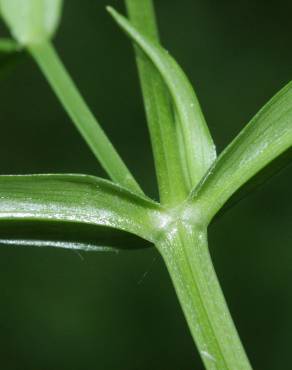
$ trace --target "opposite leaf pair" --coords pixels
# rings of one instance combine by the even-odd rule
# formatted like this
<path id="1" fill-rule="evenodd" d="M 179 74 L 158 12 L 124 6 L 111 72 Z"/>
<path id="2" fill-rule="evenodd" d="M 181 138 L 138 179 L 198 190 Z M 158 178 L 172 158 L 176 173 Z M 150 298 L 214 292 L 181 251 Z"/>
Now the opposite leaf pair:
<path id="1" fill-rule="evenodd" d="M 207 369 L 251 369 L 230 315 L 216 276 L 209 253 L 207 239 L 207 226 L 215 215 L 224 205 L 228 207 L 249 191 L 290 161 L 292 138 L 292 82 L 280 91 L 253 119 L 217 159 L 214 145 L 195 94 L 184 73 L 174 60 L 158 43 L 151 0 L 125 0 L 130 16 L 149 31 L 144 36 L 143 27 L 136 28 L 112 9 L 108 9 L 116 21 L 135 43 L 144 99 L 154 156 L 160 196 L 160 205 L 147 198 L 90 111 L 67 72 L 49 40 L 58 22 L 61 0 L 0 0 L 1 12 L 16 39 L 17 44 L 2 42 L 2 49 L 8 52 L 24 47 L 36 61 L 67 112 L 96 157 L 115 183 L 89 176 L 74 175 L 0 176 L 0 244 L 47 246 L 88 250 L 103 250 L 146 246 L 145 241 L 156 245 L 168 268 L 192 334 Z M 151 24 L 147 24 L 144 14 L 148 14 Z"/>
<path id="2" fill-rule="evenodd" d="M 117 22 L 138 46 L 158 71 L 169 94 L 172 109 L 166 120 L 158 119 L 161 133 L 165 133 L 156 144 L 156 166 L 159 180 L 161 200 L 166 207 L 161 207 L 144 197 L 141 189 L 120 158 L 91 113 L 48 40 L 53 29 L 36 42 L 32 41 L 25 45 L 37 62 L 68 113 L 86 141 L 112 179 L 138 196 L 116 186 L 91 177 L 63 176 L 0 177 L 0 192 L 3 194 L 1 220 L 47 221 L 51 224 L 71 222 L 78 224 L 88 224 L 119 229 L 136 235 L 154 243 L 157 232 L 173 217 L 178 218 L 183 208 L 196 215 L 199 207 L 202 222 L 207 225 L 214 216 L 232 195 L 253 176 L 282 153 L 290 158 L 292 139 L 292 83 L 288 84 L 264 107 L 220 156 L 217 160 L 214 145 L 201 111 L 195 94 L 184 73 L 171 56 L 157 44 L 144 36 L 123 17 L 110 8 L 107 8 Z M 23 19 L 19 26 L 18 19 L 14 17 L 14 2 L 8 3 L 2 0 L 1 5 L 2 13 L 16 38 L 18 43 L 28 34 L 23 25 L 29 23 Z M 104 188 L 106 183 L 111 189 L 111 197 Z M 62 194 L 69 194 L 67 201 L 62 201 Z M 56 11 L 54 26 L 59 15 Z M 115 208 L 118 203 L 120 212 Z M 248 189 L 253 186 L 248 182 Z M 140 222 L 135 222 L 136 216 Z"/>

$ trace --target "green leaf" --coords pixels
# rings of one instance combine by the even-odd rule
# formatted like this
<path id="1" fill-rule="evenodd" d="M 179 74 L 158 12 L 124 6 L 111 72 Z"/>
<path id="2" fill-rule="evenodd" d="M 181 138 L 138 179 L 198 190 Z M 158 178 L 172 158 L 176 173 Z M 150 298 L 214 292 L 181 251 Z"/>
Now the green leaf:
<path id="1" fill-rule="evenodd" d="M 160 197 L 160 201 L 164 204 L 173 205 L 179 201 L 185 199 L 187 195 L 187 189 L 180 160 L 179 148 L 175 121 L 169 92 L 158 70 L 144 53 L 134 44 L 136 58 L 142 90 L 147 120 L 152 146 L 158 183 Z M 159 42 L 158 32 L 152 0 L 126 0 L 127 9 L 130 19 L 134 26 L 150 39 L 155 42 Z M 173 176 L 174 172 L 177 175 Z"/>
<path id="2" fill-rule="evenodd" d="M 185 171 L 185 175 L 189 188 L 197 184 L 216 158 L 215 148 L 196 96 L 192 87 L 184 73 L 168 52 L 146 37 L 128 22 L 124 17 L 108 6 L 108 10 L 118 24 L 134 42 L 138 45 L 157 68 L 169 90 L 174 106 L 177 119 L 179 140 L 179 149 L 181 156 L 182 165 Z"/>
<path id="3" fill-rule="evenodd" d="M 5 244 L 51 246 L 75 249 L 96 250 L 102 247 L 113 248 L 137 248 L 154 242 L 157 228 L 163 218 L 161 209 L 159 205 L 145 197 L 140 197 L 108 181 L 85 175 L 30 175 L 28 176 L 0 176 L 0 243 Z M 145 239 L 146 243 L 140 239 Z"/>
<path id="4" fill-rule="evenodd" d="M 190 201 L 197 201 L 200 205 L 208 220 L 212 218 L 232 195 L 243 185 L 257 173 L 276 158 L 286 151 L 290 149 L 292 145 L 292 82 L 290 82 L 264 106 L 252 120 L 223 152 L 218 159 L 198 188 L 194 190 Z"/>
<path id="5" fill-rule="evenodd" d="M 260 188 L 273 177 L 279 174 L 283 170 L 292 164 L 292 148 L 291 147 L 274 160 L 265 167 L 247 182 L 232 195 L 216 215 L 216 218 L 224 214 L 235 205 L 255 191 Z"/>
<path id="6" fill-rule="evenodd" d="M 63 1 L 64 0 L 0 0 L 0 11 L 3 18 L 7 24 L 13 36 L 20 44 L 24 46 L 42 42 L 51 38 L 55 31 L 59 23 Z"/>
<path id="7" fill-rule="evenodd" d="M 54 49 L 50 42 L 45 42 L 40 45 L 34 45 L 29 47 L 30 52 L 34 58 L 65 109 L 82 136 L 111 179 L 123 186 L 138 193 L 143 194 L 142 190 L 115 149 L 99 124 L 88 107 Z"/>

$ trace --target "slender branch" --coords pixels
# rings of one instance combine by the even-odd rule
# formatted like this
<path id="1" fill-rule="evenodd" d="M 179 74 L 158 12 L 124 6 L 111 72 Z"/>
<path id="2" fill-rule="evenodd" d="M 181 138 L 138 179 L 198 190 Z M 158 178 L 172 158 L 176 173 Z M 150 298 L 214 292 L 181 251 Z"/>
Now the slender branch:
<path id="1" fill-rule="evenodd" d="M 70 117 L 84 139 L 94 154 L 111 178 L 113 180 L 123 186 L 139 193 L 143 193 L 141 189 L 132 175 L 120 157 L 89 109 L 74 83 L 70 77 L 53 47 L 49 42 L 32 45 L 28 49 L 34 58 Z"/>
<path id="2" fill-rule="evenodd" d="M 169 94 L 167 89 L 159 73 L 150 60 L 135 46 L 135 52 L 146 112 L 147 119 L 152 145 L 159 189 L 160 197 L 162 203 L 173 204 L 185 198 L 187 193 L 182 167 L 180 161 L 179 148 L 175 124 L 175 120 Z M 152 0 L 125 0 L 129 16 L 132 23 L 148 37 L 155 42 L 159 42 L 159 38 L 158 33 Z"/>
<path id="3" fill-rule="evenodd" d="M 157 246 L 165 261 L 187 321 L 205 367 L 209 370 L 250 370 L 251 368 L 239 338 L 228 309 L 215 272 L 213 266 L 208 249 L 206 231 L 199 228 L 195 228 L 180 223 L 168 232 L 164 240 Z"/>

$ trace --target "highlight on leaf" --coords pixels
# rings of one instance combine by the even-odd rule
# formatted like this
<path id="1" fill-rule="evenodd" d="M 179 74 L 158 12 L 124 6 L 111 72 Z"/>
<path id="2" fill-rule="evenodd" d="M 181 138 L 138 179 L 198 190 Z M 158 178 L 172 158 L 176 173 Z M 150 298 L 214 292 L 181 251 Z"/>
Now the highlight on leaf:
<path id="1" fill-rule="evenodd" d="M 0 244 L 8 244 L 50 246 L 75 249 L 96 250 L 106 247 L 111 249 L 136 248 L 147 246 L 155 240 L 154 232 L 161 216 L 161 210 L 159 205 L 145 197 L 140 197 L 108 181 L 85 175 L 29 175 L 25 176 L 0 176 Z"/>

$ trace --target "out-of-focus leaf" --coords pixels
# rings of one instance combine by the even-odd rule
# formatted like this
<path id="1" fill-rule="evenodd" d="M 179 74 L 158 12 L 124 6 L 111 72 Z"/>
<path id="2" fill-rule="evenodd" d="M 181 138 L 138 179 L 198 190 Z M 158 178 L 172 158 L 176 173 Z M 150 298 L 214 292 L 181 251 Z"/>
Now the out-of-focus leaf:
<path id="1" fill-rule="evenodd" d="M 29 45 L 42 42 L 51 38 L 55 31 L 59 23 L 63 0 L 0 0 L 0 9 L 1 15 L 8 26 L 14 38 L 22 45 Z"/>
<path id="2" fill-rule="evenodd" d="M 113 9 L 108 6 L 108 10 L 118 24 L 134 42 L 138 45 L 157 68 L 169 90 L 170 94 L 172 98 L 176 116 L 178 134 L 179 138 L 178 143 L 181 156 L 181 161 L 189 188 L 193 187 L 199 182 L 216 158 L 216 154 L 215 147 L 204 118 L 196 95 L 190 83 L 182 70 L 168 52 L 159 45 L 146 37 L 128 22 L 126 18 L 120 15 Z"/>
<path id="3" fill-rule="evenodd" d="M 290 82 L 267 103 L 224 151 L 210 170 L 197 189 L 194 190 L 190 200 L 195 200 L 201 204 L 202 211 L 205 212 L 207 219 L 210 220 L 236 191 L 256 174 L 275 159 L 285 152 L 290 150 L 292 143 L 292 82 Z"/>
<path id="4" fill-rule="evenodd" d="M 161 217 L 161 209 L 159 205 L 145 197 L 140 197 L 108 181 L 85 175 L 32 175 L 28 176 L 0 176 L 0 244 L 52 246 L 75 249 L 94 250 L 142 247 L 154 241 L 156 229 Z"/>

